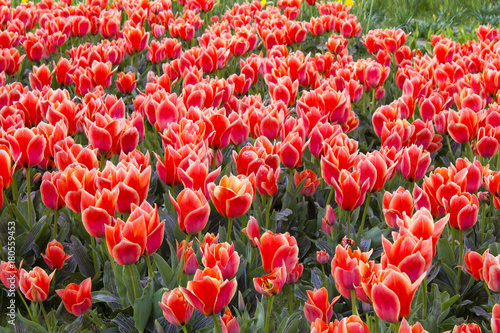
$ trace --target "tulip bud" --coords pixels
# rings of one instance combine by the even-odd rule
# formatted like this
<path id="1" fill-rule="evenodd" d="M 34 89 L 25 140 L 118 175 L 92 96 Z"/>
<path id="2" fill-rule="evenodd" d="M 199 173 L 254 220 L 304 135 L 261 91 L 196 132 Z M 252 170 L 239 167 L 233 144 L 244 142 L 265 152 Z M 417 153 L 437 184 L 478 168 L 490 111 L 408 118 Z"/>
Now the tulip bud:
<path id="1" fill-rule="evenodd" d="M 327 252 L 322 250 L 323 251 L 317 251 L 317 262 L 321 265 L 323 265 L 329 262 L 330 257 L 328 253 Z M 312 322 L 311 320 L 310 322 Z"/>
<path id="2" fill-rule="evenodd" d="M 56 269 L 61 270 L 65 261 L 72 256 L 66 254 L 61 243 L 54 239 L 54 240 L 48 243 L 46 249 L 45 254 L 41 254 L 44 260 L 51 270 Z"/>
<path id="3" fill-rule="evenodd" d="M 178 287 L 174 289 L 163 294 L 161 302 L 158 303 L 162 310 L 163 314 L 167 321 L 173 325 L 178 326 L 182 326 L 189 322 L 193 312 L 194 308 L 187 300 Z"/>

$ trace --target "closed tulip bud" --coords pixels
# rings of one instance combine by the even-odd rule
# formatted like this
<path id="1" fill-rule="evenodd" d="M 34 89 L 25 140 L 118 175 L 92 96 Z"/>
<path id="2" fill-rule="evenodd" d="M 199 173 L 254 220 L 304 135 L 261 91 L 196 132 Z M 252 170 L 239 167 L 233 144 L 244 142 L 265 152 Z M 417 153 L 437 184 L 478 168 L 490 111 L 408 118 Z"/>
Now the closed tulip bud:
<path id="1" fill-rule="evenodd" d="M 205 267 L 210 268 L 218 267 L 222 275 L 222 278 L 226 280 L 232 278 L 236 273 L 239 267 L 240 262 L 240 258 L 237 252 L 234 251 L 234 244 L 229 245 L 226 241 L 225 243 L 206 245 L 203 251 L 202 262 Z"/>
<path id="2" fill-rule="evenodd" d="M 89 277 L 83 281 L 80 285 L 73 283 L 68 284 L 65 289 L 56 290 L 56 292 L 62 300 L 65 307 L 68 312 L 76 316 L 80 316 L 90 309 L 92 304 L 91 287 L 91 278 Z"/>
<path id="3" fill-rule="evenodd" d="M 53 277 L 55 273 L 55 271 L 48 275 L 44 270 L 39 267 L 35 267 L 32 271 L 28 272 L 22 268 L 20 272 L 19 288 L 26 298 L 33 302 L 41 302 L 47 299 L 49 292 L 50 284 Z"/>
<path id="4" fill-rule="evenodd" d="M 156 204 L 154 208 L 146 201 L 142 201 L 144 202 L 139 206 L 132 204 L 131 207 L 131 213 L 127 219 L 127 223 L 129 223 L 139 219 L 144 219 L 146 225 L 147 237 L 147 242 L 146 246 L 145 253 L 149 255 L 157 251 L 163 242 L 165 221 L 160 221 Z"/>
<path id="5" fill-rule="evenodd" d="M 303 272 L 304 267 L 303 264 L 297 262 L 297 263 L 294 268 L 290 271 L 288 272 L 286 280 L 286 283 L 291 284 L 292 284 L 296 283 L 302 274 Z"/>
<path id="6" fill-rule="evenodd" d="M 193 250 L 192 245 L 193 242 L 191 240 L 186 248 L 184 252 L 183 267 L 183 273 L 187 275 L 191 275 L 195 273 L 198 269 L 198 263 L 196 255 Z M 181 260 L 182 252 L 184 248 L 185 243 L 185 239 L 179 244 L 177 246 L 177 257 L 179 261 Z"/>
<path id="7" fill-rule="evenodd" d="M 296 188 L 304 179 L 306 179 L 304 185 L 301 190 L 301 194 L 305 196 L 309 196 L 313 194 L 320 183 L 320 180 L 314 172 L 314 171 L 306 169 L 299 173 L 296 171 L 294 175 L 294 180 Z"/>
<path id="8" fill-rule="evenodd" d="M 229 304 L 237 290 L 237 283 L 236 279 L 230 280 L 223 280 L 220 272 L 217 267 L 216 269 L 205 268 L 203 271 L 199 270 L 195 273 L 193 280 L 188 282 L 187 288 L 179 288 L 188 301 L 192 305 L 205 316 L 210 316 L 218 313 Z"/>
<path id="9" fill-rule="evenodd" d="M 310 323 L 314 323 L 316 319 L 320 319 L 325 322 L 330 322 L 331 318 L 333 315 L 333 306 L 339 298 L 340 296 L 335 297 L 330 304 L 328 297 L 328 290 L 324 287 L 319 289 L 314 289 L 313 291 L 307 290 L 307 300 L 304 305 L 304 313 L 306 318 Z"/>
<path id="10" fill-rule="evenodd" d="M 370 297 L 373 303 L 375 312 L 380 319 L 392 323 L 396 323 L 409 316 L 411 304 L 415 293 L 420 284 L 425 277 L 425 273 L 420 276 L 416 281 L 412 283 L 409 277 L 405 273 L 401 273 L 400 270 L 394 267 L 379 271 L 374 279 Z"/>
<path id="11" fill-rule="evenodd" d="M 370 179 L 367 179 L 363 182 L 361 182 L 360 173 L 359 169 L 351 173 L 346 170 L 341 170 L 338 183 L 335 179 L 332 179 L 336 195 L 335 199 L 341 208 L 342 209 L 347 211 L 351 211 L 357 208 L 364 202 L 366 193 L 369 188 L 370 183 L 369 182 Z"/>
<path id="12" fill-rule="evenodd" d="M 259 167 L 256 176 L 256 184 L 257 190 L 261 195 L 266 196 L 272 197 L 278 193 L 278 187 L 281 170 L 279 167 L 275 170 L 268 165 L 264 164 Z"/>
<path id="13" fill-rule="evenodd" d="M 250 207 L 255 193 L 255 191 L 251 181 L 251 177 L 255 180 L 255 176 L 240 179 L 237 177 L 232 175 L 229 177 L 224 175 L 222 178 L 219 185 L 212 183 L 208 184 L 208 190 L 213 203 L 218 212 L 224 217 L 233 218 L 239 217 L 246 213 Z"/>
<path id="14" fill-rule="evenodd" d="M 473 276 L 476 281 L 480 281 L 483 280 L 482 271 L 485 257 L 474 251 L 469 251 L 465 253 L 464 260 L 465 265 L 464 270 L 472 276 Z"/>
<path id="15" fill-rule="evenodd" d="M 323 265 L 329 262 L 330 258 L 329 254 L 325 251 L 321 250 L 316 252 L 317 256 L 316 255 L 317 262 L 321 265 Z M 312 322 L 311 319 L 310 322 Z"/>
<path id="16" fill-rule="evenodd" d="M 419 147 L 413 144 L 412 146 L 404 148 L 400 153 L 400 162 L 397 167 L 398 171 L 402 174 L 405 179 L 411 182 L 419 180 L 424 176 L 431 162 L 430 152 L 425 152 L 422 146 Z"/>
<path id="17" fill-rule="evenodd" d="M 226 308 L 224 315 L 220 317 L 222 333 L 238 333 L 240 332 L 240 328 L 238 323 L 237 318 L 233 317 L 229 308 Z"/>
<path id="18" fill-rule="evenodd" d="M 189 235 L 193 235 L 204 229 L 208 221 L 210 213 L 210 207 L 204 195 L 201 190 L 195 191 L 191 189 L 187 188 L 180 192 L 176 200 L 169 194 L 173 205 L 177 212 L 178 216 L 178 223 L 181 231 Z"/>
<path id="19" fill-rule="evenodd" d="M 495 304 L 492 311 L 491 327 L 493 333 L 499 333 L 500 331 L 500 306 L 499 304 Z"/>
<path id="20" fill-rule="evenodd" d="M 42 201 L 47 208 L 54 210 L 58 210 L 65 207 L 65 202 L 63 197 L 59 193 L 56 186 L 58 180 L 61 176 L 61 172 L 51 172 L 53 173 L 46 172 L 43 177 L 42 183 L 40 187 L 40 190 Z"/>
<path id="21" fill-rule="evenodd" d="M 60 243 L 55 239 L 48 243 L 45 252 L 45 254 L 41 254 L 44 260 L 51 270 L 56 269 L 61 270 L 65 261 L 72 256 L 66 254 L 61 243 Z"/>
<path id="22" fill-rule="evenodd" d="M 170 324 L 177 326 L 183 326 L 188 323 L 192 315 L 194 308 L 187 300 L 178 287 L 174 289 L 163 294 L 161 302 L 158 303 L 163 312 L 164 316 Z"/>
<path id="23" fill-rule="evenodd" d="M 43 135 L 39 134 L 36 134 L 35 130 L 31 130 L 27 128 L 19 128 L 14 131 L 13 134 L 7 134 L 7 139 L 10 145 L 11 153 L 14 160 L 20 165 L 25 168 L 30 168 L 40 163 L 43 159 L 44 155 L 43 155 L 46 145 L 46 141 Z"/>
<path id="24" fill-rule="evenodd" d="M 8 289 L 17 289 L 19 286 L 19 282 L 22 262 L 20 265 L 18 270 L 16 267 L 15 263 L 8 261 L 9 262 L 0 261 L 0 280 L 4 285 Z"/>
<path id="25" fill-rule="evenodd" d="M 136 263 L 144 252 L 146 248 L 147 240 L 147 234 L 146 225 L 144 219 L 138 219 L 132 222 L 125 223 L 121 219 L 117 219 L 114 226 L 105 225 L 106 240 L 109 253 L 118 264 L 123 265 L 127 265 Z"/>
<path id="26" fill-rule="evenodd" d="M 259 278 L 258 277 L 253 279 L 255 289 L 259 293 L 266 296 L 274 296 L 280 293 L 286 281 L 287 273 L 285 266 L 280 266 L 273 269 L 270 273 Z"/>
<path id="27" fill-rule="evenodd" d="M 252 246 L 253 247 L 257 247 L 259 243 L 257 243 L 260 238 L 260 232 L 258 223 L 256 219 L 252 216 L 251 216 L 249 221 L 246 227 L 241 230 L 249 239 Z M 255 240 L 257 237 L 257 241 Z"/>

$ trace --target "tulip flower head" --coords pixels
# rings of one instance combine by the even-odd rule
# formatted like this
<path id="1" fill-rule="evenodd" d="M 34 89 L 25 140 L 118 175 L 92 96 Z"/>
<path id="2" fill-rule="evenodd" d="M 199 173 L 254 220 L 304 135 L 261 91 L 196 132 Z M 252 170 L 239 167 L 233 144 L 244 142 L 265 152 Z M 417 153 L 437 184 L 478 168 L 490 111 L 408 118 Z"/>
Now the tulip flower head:
<path id="1" fill-rule="evenodd" d="M 62 300 L 65 307 L 68 312 L 76 316 L 80 316 L 90 309 L 92 304 L 91 287 L 91 278 L 89 277 L 83 281 L 80 285 L 73 283 L 68 284 L 65 289 L 56 290 L 56 292 Z"/>

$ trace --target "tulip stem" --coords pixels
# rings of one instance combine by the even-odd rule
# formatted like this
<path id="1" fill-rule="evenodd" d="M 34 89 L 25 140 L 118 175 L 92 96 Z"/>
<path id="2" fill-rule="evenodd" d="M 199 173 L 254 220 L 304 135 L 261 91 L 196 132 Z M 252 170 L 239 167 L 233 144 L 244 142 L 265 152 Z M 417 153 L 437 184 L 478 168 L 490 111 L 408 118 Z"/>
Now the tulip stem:
<path id="1" fill-rule="evenodd" d="M 214 323 L 214 327 L 216 331 L 216 333 L 222 333 L 220 325 L 215 314 L 212 314 L 212 318 Z"/>
<path id="2" fill-rule="evenodd" d="M 351 292 L 351 296 L 352 310 L 352 314 L 357 316 L 359 315 L 357 309 L 356 304 L 356 300 L 355 289 L 353 289 L 349 292 Z"/>
<path id="3" fill-rule="evenodd" d="M 190 237 L 189 233 L 187 236 L 186 234 L 186 238 L 185 242 L 181 255 L 179 267 L 179 272 L 177 278 L 177 284 L 179 284 L 182 276 L 183 270 L 184 254 L 187 248 L 189 241 Z"/>
<path id="4" fill-rule="evenodd" d="M 32 226 L 32 210 L 31 191 L 31 185 L 30 168 L 26 168 L 26 172 L 27 190 L 28 210 L 28 223 L 31 228 Z"/>
<path id="5" fill-rule="evenodd" d="M 57 226 L 59 214 L 59 210 L 55 210 L 54 213 L 54 220 L 53 235 L 53 239 L 56 239 L 57 235 Z"/>
<path id="6" fill-rule="evenodd" d="M 213 154 L 212 169 L 215 170 L 216 170 L 217 166 L 217 150 L 215 147 L 213 150 Z"/>
<path id="7" fill-rule="evenodd" d="M 327 199 L 326 205 L 327 207 L 330 203 L 332 196 L 333 196 L 334 188 L 332 185 Z"/>
<path id="8" fill-rule="evenodd" d="M 92 311 L 88 311 L 84 313 L 86 318 L 97 326 L 97 328 L 100 328 L 101 326 L 89 313 L 92 313 Z"/>
<path id="9" fill-rule="evenodd" d="M 487 285 L 483 280 L 483 286 L 487 293 L 492 304 L 493 305 L 495 305 L 495 303 L 489 290 Z"/>
<path id="10" fill-rule="evenodd" d="M 359 244 L 361 240 L 361 236 L 363 231 L 365 220 L 370 202 L 371 197 L 371 193 L 368 193 L 367 199 L 366 200 L 362 218 L 361 223 L 360 230 L 359 228 L 357 239 L 358 244 Z"/>
<path id="11" fill-rule="evenodd" d="M 424 278 L 422 288 L 423 299 L 422 312 L 423 320 L 426 320 L 427 310 L 426 311 L 427 305 L 427 274 Z"/>
<path id="12" fill-rule="evenodd" d="M 230 243 L 231 241 L 231 234 L 232 230 L 233 218 L 228 218 L 228 226 L 227 235 L 226 239 L 227 237 L 227 242 Z"/>
<path id="13" fill-rule="evenodd" d="M 464 241 L 463 234 L 463 230 L 459 230 L 459 260 L 458 275 L 457 279 L 458 283 L 457 287 L 457 291 L 459 290 L 461 274 L 462 270 L 461 265 L 462 267 L 463 253 L 463 245 Z"/>
<path id="14" fill-rule="evenodd" d="M 269 296 L 268 299 L 268 304 L 265 323 L 264 333 L 268 333 L 269 329 L 269 325 L 271 312 L 274 299 L 274 296 Z"/>
<path id="15" fill-rule="evenodd" d="M 483 203 L 482 206 L 482 210 L 481 225 L 480 240 L 480 244 L 482 244 L 484 237 L 484 230 L 486 222 L 485 217 L 485 211 L 486 203 Z"/>
<path id="16" fill-rule="evenodd" d="M 324 278 L 326 286 L 328 284 L 328 280 L 325 272 L 324 265 L 321 265 L 322 267 L 323 278 Z"/>
<path id="17" fill-rule="evenodd" d="M 51 332 L 50 321 L 49 323 L 48 317 L 43 305 L 43 302 L 39 302 L 40 306 L 41 309 L 46 323 L 48 332 Z"/>
<path id="18" fill-rule="evenodd" d="M 151 280 L 153 280 L 153 272 L 151 263 L 150 259 L 151 259 L 149 254 L 145 254 L 147 255 L 145 257 L 148 269 L 148 275 Z"/>
<path id="19" fill-rule="evenodd" d="M 105 154 L 101 154 L 100 170 L 102 172 L 105 166 L 106 162 Z"/>
<path id="20" fill-rule="evenodd" d="M 293 286 L 294 288 L 293 284 L 289 284 L 289 311 L 290 317 L 293 313 L 294 306 L 293 303 L 293 295 L 294 297 Z"/>
<path id="21" fill-rule="evenodd" d="M 18 199 L 18 192 L 17 179 L 15 175 L 15 173 L 13 173 L 12 178 L 11 186 L 12 192 L 12 198 L 14 203 L 16 203 Z"/>
<path id="22" fill-rule="evenodd" d="M 95 250 L 96 246 L 95 239 L 92 235 L 91 238 L 91 244 L 93 248 L 91 249 L 92 253 L 93 262 L 94 266 L 95 274 L 97 274 L 99 270 L 98 270 L 96 254 Z"/>
<path id="23" fill-rule="evenodd" d="M 136 281 L 134 272 L 133 268 L 133 264 L 127 265 L 129 268 L 131 276 L 133 288 L 134 298 L 134 302 L 130 302 L 132 303 L 132 306 L 138 298 L 138 294 Z"/>
<path id="24" fill-rule="evenodd" d="M 351 235 L 351 229 L 350 231 L 351 223 L 351 211 L 347 211 L 347 238 L 350 239 Z"/>
<path id="25" fill-rule="evenodd" d="M 184 324 L 182 327 L 182 329 L 184 333 L 188 333 L 186 328 Z"/>
<path id="26" fill-rule="evenodd" d="M 453 159 L 454 161 L 454 157 L 450 142 L 449 137 L 449 135 L 445 135 L 449 151 L 449 155 L 448 156 L 450 160 L 450 164 L 451 163 Z"/>
<path id="27" fill-rule="evenodd" d="M 292 185 L 293 173 L 294 169 L 290 169 L 290 173 L 288 187 L 287 192 L 289 192 L 289 194 L 292 190 Z"/>
<path id="28" fill-rule="evenodd" d="M 29 316 L 32 322 L 33 320 L 34 322 L 34 318 L 31 311 L 24 298 L 20 291 L 19 287 L 17 290 L 18 294 L 26 308 Z"/>
<path id="29" fill-rule="evenodd" d="M 266 212 L 266 219 L 265 226 L 266 230 L 269 230 L 269 226 L 270 214 L 272 203 L 272 197 L 265 197 L 263 198 L 267 199 Z"/>

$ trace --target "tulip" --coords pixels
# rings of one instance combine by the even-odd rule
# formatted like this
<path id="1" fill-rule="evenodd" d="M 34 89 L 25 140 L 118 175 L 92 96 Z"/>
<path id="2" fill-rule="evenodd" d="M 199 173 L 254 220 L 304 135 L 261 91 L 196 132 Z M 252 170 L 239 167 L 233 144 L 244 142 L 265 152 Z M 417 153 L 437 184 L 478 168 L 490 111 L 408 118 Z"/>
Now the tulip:
<path id="1" fill-rule="evenodd" d="M 313 291 L 307 290 L 307 300 L 304 305 L 304 314 L 306 318 L 310 323 L 314 323 L 318 318 L 325 322 L 330 322 L 331 318 L 333 315 L 333 304 L 338 300 L 339 296 L 334 298 L 330 304 L 328 297 L 328 293 L 327 289 L 323 287 L 319 289 L 314 289 Z"/>
<path id="2" fill-rule="evenodd" d="M 470 323 L 468 324 L 464 324 L 457 326 L 455 326 L 452 332 L 453 333 L 481 333 L 481 329 L 480 326 L 474 323 Z"/>
<path id="3" fill-rule="evenodd" d="M 207 224 L 210 213 L 210 208 L 203 192 L 199 189 L 195 191 L 189 188 L 186 188 L 180 192 L 176 200 L 169 194 L 172 203 L 177 212 L 179 227 L 182 232 L 188 235 L 193 235 L 203 230 Z"/>
<path id="4" fill-rule="evenodd" d="M 302 274 L 304 268 L 303 264 L 297 262 L 293 269 L 290 271 L 288 273 L 286 281 L 287 284 L 290 284 L 290 293 L 293 293 L 293 288 L 292 284 L 296 283 Z M 290 301 L 290 313 L 293 313 L 293 301 Z"/>
<path id="5" fill-rule="evenodd" d="M 149 37 L 149 33 L 145 32 L 144 28 L 127 27 L 129 28 L 125 28 L 123 33 L 127 43 L 127 51 L 130 55 L 141 51 L 146 48 Z"/>
<path id="6" fill-rule="evenodd" d="M 0 261 L 0 280 L 4 285 L 8 289 L 17 289 L 19 286 L 19 282 L 22 262 L 18 270 L 14 262 L 8 261 L 9 262 Z"/>
<path id="7" fill-rule="evenodd" d="M 316 255 L 317 261 L 320 265 L 324 265 L 325 264 L 329 261 L 330 257 L 328 253 L 325 251 L 321 250 L 316 252 L 317 256 Z M 312 322 L 314 321 L 309 321 Z"/>
<path id="8" fill-rule="evenodd" d="M 411 326 L 409 324 L 405 318 L 402 319 L 401 324 L 398 333 L 429 333 L 428 331 L 424 330 L 424 329 L 420 323 L 418 323 L 418 322 Z"/>
<path id="9" fill-rule="evenodd" d="M 473 194 L 472 195 L 466 192 L 460 194 L 456 194 L 448 201 L 445 199 L 443 199 L 446 209 L 450 214 L 449 222 L 451 227 L 460 230 L 465 230 L 470 228 L 474 226 L 477 221 L 479 210 L 479 202 L 477 196 Z"/>
<path id="10" fill-rule="evenodd" d="M 499 333 L 500 331 L 500 305 L 496 304 L 495 304 L 492 311 L 491 328 L 493 333 Z"/>
<path id="11" fill-rule="evenodd" d="M 118 89 L 121 93 L 126 94 L 128 94 L 135 90 L 136 82 L 137 84 L 138 80 L 135 80 L 135 73 L 129 72 L 126 74 L 122 73 L 124 72 L 119 72 L 121 73 L 118 73 L 118 80 L 115 81 Z"/>
<path id="12" fill-rule="evenodd" d="M 54 240 L 48 243 L 46 249 L 45 254 L 41 254 L 44 260 L 51 270 L 57 269 L 61 270 L 65 261 L 71 257 L 65 253 L 62 245 L 58 241 L 54 239 Z"/>
<path id="13" fill-rule="evenodd" d="M 260 238 L 260 231 L 258 223 L 256 219 L 252 216 L 251 215 L 248 223 L 246 227 L 241 230 L 241 232 L 247 236 L 253 248 L 254 247 L 258 247 L 258 241 Z"/>
<path id="14" fill-rule="evenodd" d="M 453 112 L 453 111 L 449 113 L 448 125 L 447 129 L 449 134 L 453 140 L 460 144 L 464 143 L 469 142 L 476 137 L 477 133 L 478 118 L 476 112 L 468 108 L 464 108 L 457 112 Z"/>
<path id="15" fill-rule="evenodd" d="M 356 315 L 353 315 L 347 318 L 344 318 L 340 321 L 338 325 L 338 330 L 337 328 L 336 333 L 370 333 L 370 331 L 367 325 Z"/>
<path id="16" fill-rule="evenodd" d="M 280 159 L 282 164 L 286 167 L 290 169 L 294 169 L 298 167 L 302 164 L 302 159 L 303 153 L 307 145 L 305 145 L 301 137 L 298 132 L 292 132 L 286 136 L 286 138 L 282 141 L 278 147 Z M 289 190 L 291 185 L 291 178 L 290 180 Z"/>
<path id="17" fill-rule="evenodd" d="M 217 178 L 221 171 L 220 167 L 213 171 L 209 173 L 208 162 L 207 160 L 203 161 L 198 159 L 194 160 L 189 160 L 188 162 L 189 166 L 185 169 L 178 167 L 177 170 L 178 175 L 185 188 L 189 188 L 195 191 L 201 190 L 207 199 L 209 199 L 209 193 L 207 188 L 207 184 L 211 183 Z"/>
<path id="18" fill-rule="evenodd" d="M 305 179 L 305 182 L 301 190 L 301 194 L 305 196 L 311 196 L 319 185 L 320 184 L 320 180 L 314 172 L 314 171 L 306 169 L 299 173 L 296 171 L 294 175 L 294 179 L 295 185 L 297 188 L 301 182 Z"/>
<path id="19" fill-rule="evenodd" d="M 93 195 L 84 190 L 82 192 L 79 196 L 81 203 L 82 222 L 87 232 L 93 237 L 104 237 L 106 232 L 104 227 L 107 225 L 112 225 L 114 216 L 117 197 L 112 194 L 108 189 L 103 189 L 102 191 L 98 191 Z M 70 192 L 66 197 L 72 196 Z"/>
<path id="20" fill-rule="evenodd" d="M 336 217 L 335 213 L 333 209 L 330 205 L 327 205 L 325 215 L 322 219 L 322 230 L 326 233 L 331 236 L 333 231 L 333 228 L 337 220 Z"/>
<path id="21" fill-rule="evenodd" d="M 30 168 L 39 164 L 43 159 L 43 154 L 46 145 L 46 141 L 42 134 L 37 134 L 36 129 L 31 130 L 27 128 L 21 128 L 14 131 L 13 134 L 7 134 L 7 139 L 10 145 L 12 158 L 20 165 L 25 168 Z"/>
<path id="22" fill-rule="evenodd" d="M 426 173 L 428 168 L 431 163 L 431 158 L 429 152 L 424 152 L 423 146 L 417 147 L 416 145 L 412 145 L 412 146 L 404 148 L 400 153 L 400 162 L 398 166 L 398 170 L 403 176 L 407 181 L 414 182 L 421 179 Z"/>
<path id="23" fill-rule="evenodd" d="M 199 267 L 196 255 L 192 247 L 192 241 L 188 243 L 184 240 L 179 244 L 177 244 L 177 259 L 181 262 L 182 268 L 183 266 L 182 272 L 187 275 L 191 275 L 195 273 Z"/>
<path id="24" fill-rule="evenodd" d="M 413 284 L 408 276 L 395 267 L 391 267 L 380 271 L 374 277 L 373 288 L 372 286 L 370 297 L 372 301 L 376 315 L 381 319 L 391 323 L 398 323 L 400 320 L 409 316 L 411 304 L 415 293 L 418 287 L 424 278 L 425 273 L 420 276 Z"/>
<path id="25" fill-rule="evenodd" d="M 26 298 L 33 302 L 41 302 L 47 299 L 49 291 L 51 281 L 55 273 L 55 270 L 49 275 L 42 269 L 40 267 L 36 267 L 28 273 L 26 270 L 22 269 L 20 271 L 19 288 Z"/>
<path id="26" fill-rule="evenodd" d="M 318 317 L 311 325 L 311 333 L 333 333 L 337 332 L 334 330 L 338 329 L 338 323 L 340 323 L 336 320 L 335 322 L 327 324 L 320 319 Z"/>
<path id="27" fill-rule="evenodd" d="M 482 271 L 484 263 L 484 256 L 479 254 L 479 253 L 473 251 L 469 251 L 465 253 L 464 260 L 466 267 L 464 267 L 464 270 L 468 273 L 473 276 L 476 281 L 478 281 L 483 280 L 482 273 Z"/>
<path id="28" fill-rule="evenodd" d="M 273 269 L 270 273 L 259 278 L 254 278 L 253 280 L 256 291 L 266 296 L 271 297 L 276 295 L 280 293 L 286 281 L 287 272 L 285 266 L 280 266 Z"/>
<path id="29" fill-rule="evenodd" d="M 223 316 L 221 316 L 221 325 L 222 333 L 238 333 L 240 332 L 240 328 L 238 323 L 237 318 L 233 317 L 229 308 L 226 308 L 226 309 Z"/>
<path id="30" fill-rule="evenodd" d="M 266 196 L 271 197 L 278 193 L 278 187 L 281 170 L 279 167 L 276 170 L 266 164 L 262 164 L 258 169 L 256 176 L 256 184 L 257 190 L 262 196 Z"/>
<path id="31" fill-rule="evenodd" d="M 155 203 L 154 209 L 147 201 L 143 201 L 143 203 L 139 206 L 132 204 L 131 207 L 131 213 L 127 219 L 127 223 L 132 223 L 137 220 L 143 219 L 146 225 L 147 241 L 145 250 L 145 254 L 149 255 L 157 251 L 161 245 L 163 241 L 164 235 L 165 221 L 160 221 L 158 213 L 158 208 Z"/>
<path id="32" fill-rule="evenodd" d="M 41 67 L 33 66 L 33 73 L 30 73 L 29 77 L 30 85 L 33 90 L 41 90 L 46 86 L 50 86 L 52 79 L 52 74 L 49 69 L 44 63 Z"/>
<path id="33" fill-rule="evenodd" d="M 491 291 L 495 292 L 500 292 L 500 280 L 498 277 L 500 273 L 500 256 L 495 257 L 488 252 L 483 253 L 484 261 L 483 266 L 481 274 L 484 282 Z"/>
<path id="34" fill-rule="evenodd" d="M 69 284 L 63 289 L 56 290 L 56 292 L 62 300 L 65 307 L 68 312 L 76 316 L 80 316 L 90 309 L 92 304 L 91 287 L 91 279 L 90 277 L 86 279 L 79 285 L 72 283 Z"/>
<path id="35" fill-rule="evenodd" d="M 194 309 L 192 305 L 188 302 L 184 295 L 178 287 L 174 289 L 163 294 L 161 302 L 158 303 L 162 310 L 163 314 L 167 321 L 173 325 L 178 326 L 183 326 L 188 323 L 192 315 Z"/>
<path id="36" fill-rule="evenodd" d="M 398 219 L 402 219 L 404 213 L 407 216 L 411 216 L 414 210 L 413 199 L 411 193 L 400 186 L 395 192 L 391 193 L 389 192 L 385 192 L 383 198 L 383 212 L 385 219 L 386 223 L 390 228 L 394 229 L 398 229 L 397 223 Z"/>
<path id="37" fill-rule="evenodd" d="M 195 273 L 193 280 L 188 282 L 187 288 L 180 287 L 180 289 L 187 301 L 205 316 L 211 316 L 219 313 L 222 309 L 228 305 L 236 292 L 237 287 L 237 283 L 236 279 L 230 280 L 223 280 L 221 272 L 218 268 L 211 269 L 206 267 L 203 271 L 199 270 Z M 218 325 L 214 315 L 214 324 Z"/>
<path id="38" fill-rule="evenodd" d="M 90 69 L 92 84 L 95 86 L 101 86 L 104 90 L 110 86 L 112 77 L 114 73 L 119 68 L 112 69 L 112 63 L 109 61 L 105 63 L 94 60 L 92 64 Z"/>
<path id="39" fill-rule="evenodd" d="M 257 243 L 261 255 L 263 267 L 265 272 L 269 273 L 273 270 L 284 265 L 287 272 L 291 272 L 297 264 L 298 260 L 298 246 L 295 237 L 289 235 L 289 233 L 281 234 L 275 234 L 270 231 L 266 231 L 260 238 Z"/>
<path id="40" fill-rule="evenodd" d="M 125 223 L 121 219 L 117 219 L 114 226 L 105 225 L 105 229 L 106 241 L 109 253 L 118 264 L 123 265 L 130 265 L 136 263 L 144 252 L 145 252 L 147 243 L 147 233 L 145 219 L 138 219 L 134 221 Z"/>
<path id="41" fill-rule="evenodd" d="M 219 244 L 211 244 L 209 247 L 208 243 L 202 251 L 202 261 L 203 265 L 207 268 L 213 268 L 217 266 L 222 274 L 222 278 L 225 280 L 232 278 L 236 273 L 239 267 L 240 262 L 240 258 L 237 252 L 234 251 L 234 244 L 229 245 L 228 243 L 221 243 Z"/>

